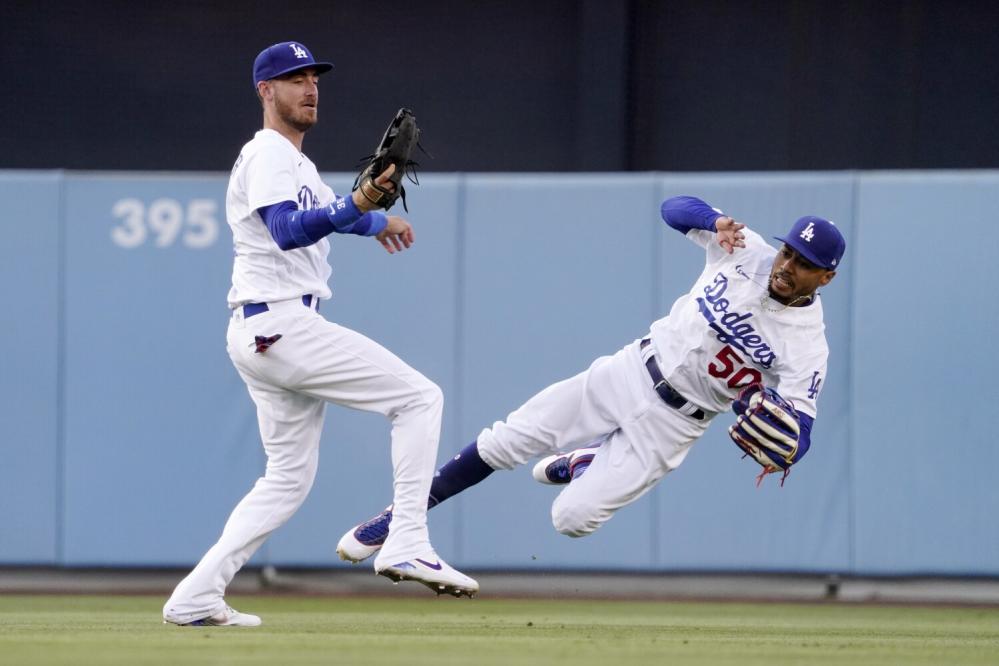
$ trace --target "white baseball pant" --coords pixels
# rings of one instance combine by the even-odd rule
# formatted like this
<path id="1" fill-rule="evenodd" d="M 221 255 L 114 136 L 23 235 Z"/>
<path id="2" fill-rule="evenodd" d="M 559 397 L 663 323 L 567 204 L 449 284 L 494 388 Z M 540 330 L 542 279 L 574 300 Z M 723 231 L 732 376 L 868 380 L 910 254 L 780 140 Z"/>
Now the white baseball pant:
<path id="1" fill-rule="evenodd" d="M 376 569 L 428 554 L 432 550 L 426 521 L 427 499 L 437 456 L 443 405 L 442 393 L 436 385 L 386 349 L 361 334 L 329 321 L 297 299 L 268 304 L 270 310 L 245 319 L 240 308 L 233 313 L 227 333 L 227 349 L 256 406 L 260 433 L 267 458 L 265 473 L 232 512 L 218 541 L 176 589 L 164 607 L 164 615 L 186 622 L 222 611 L 224 591 L 236 573 L 273 531 L 285 523 L 304 501 L 311 488 L 317 470 L 320 439 L 327 402 L 385 415 L 392 422 L 391 451 L 394 479 L 393 518 L 390 533 L 374 564 Z M 255 335 L 271 336 L 280 333 L 282 337 L 263 353 L 255 353 Z"/>
<path id="2" fill-rule="evenodd" d="M 611 518 L 616 511 L 641 497 L 664 476 L 682 463 L 694 441 L 704 433 L 711 418 L 700 421 L 684 415 L 664 403 L 656 392 L 636 341 L 614 354 L 596 359 L 588 369 L 573 377 L 547 387 L 501 421 L 482 431 L 477 439 L 479 455 L 494 469 L 511 469 L 535 457 L 571 450 L 605 437 L 587 471 L 567 485 L 552 504 L 552 523 L 560 533 L 576 537 L 590 534 Z"/>

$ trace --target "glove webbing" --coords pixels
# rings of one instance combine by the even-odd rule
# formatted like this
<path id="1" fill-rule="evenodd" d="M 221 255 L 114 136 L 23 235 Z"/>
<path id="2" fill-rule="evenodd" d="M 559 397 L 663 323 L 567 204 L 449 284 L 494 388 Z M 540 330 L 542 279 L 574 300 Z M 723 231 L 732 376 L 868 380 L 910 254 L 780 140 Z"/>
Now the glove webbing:
<path id="1" fill-rule="evenodd" d="M 418 176 L 416 168 L 420 163 L 409 158 L 402 168 L 400 176 L 399 193 L 399 197 L 402 201 L 405 210 L 408 212 L 408 207 L 406 199 L 406 191 L 401 182 L 402 178 L 408 178 L 414 185 L 419 185 Z M 376 174 L 368 174 L 361 183 L 360 189 L 363 196 L 370 202 L 376 205 L 380 205 L 381 200 L 374 200 L 368 195 L 363 186 L 365 181 L 382 194 L 390 196 L 394 193 L 380 186 L 375 182 L 374 178 Z M 358 167 L 362 166 L 375 158 L 374 154 L 361 158 L 356 165 Z M 424 154 L 433 159 L 433 156 L 417 141 L 416 146 Z"/>

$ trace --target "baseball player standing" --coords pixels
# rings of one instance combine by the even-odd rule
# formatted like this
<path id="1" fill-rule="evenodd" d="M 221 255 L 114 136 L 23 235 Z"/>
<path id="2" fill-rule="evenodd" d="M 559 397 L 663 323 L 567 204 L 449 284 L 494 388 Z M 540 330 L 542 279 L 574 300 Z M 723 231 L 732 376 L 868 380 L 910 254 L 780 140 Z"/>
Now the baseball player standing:
<path id="1" fill-rule="evenodd" d="M 635 501 L 680 464 L 715 416 L 731 406 L 739 416 L 729 432 L 734 441 L 763 467 L 760 475 L 787 470 L 807 452 L 828 356 L 819 288 L 832 281 L 845 250 L 845 240 L 833 222 L 810 216 L 796 220 L 777 251 L 745 226 L 694 197 L 674 197 L 661 204 L 663 221 L 706 250 L 706 265 L 690 291 L 675 302 L 669 314 L 651 325 L 649 333 L 610 356 L 600 357 L 584 372 L 544 389 L 508 416 L 481 431 L 476 440 L 437 471 L 427 504 L 432 507 L 482 480 L 496 470 L 514 468 L 539 455 L 549 455 L 534 466 L 533 475 L 539 482 L 566 486 L 551 506 L 556 530 L 574 538 L 592 533 L 624 506 Z M 347 532 L 338 544 L 342 559 L 360 561 L 380 550 L 396 509 L 392 506 Z"/>
<path id="2" fill-rule="evenodd" d="M 333 68 L 330 63 L 318 62 L 301 42 L 282 42 L 264 49 L 255 60 L 252 79 L 263 108 L 263 127 L 242 149 L 232 171 L 226 198 L 227 219 L 233 233 L 235 257 L 228 303 L 232 312 L 227 335 L 227 351 L 256 405 L 259 428 L 267 459 L 266 472 L 233 510 L 219 539 L 187 577 L 180 582 L 162 610 L 165 621 L 182 625 L 257 626 L 261 618 L 234 610 L 225 603 L 224 593 L 232 578 L 272 532 L 286 522 L 304 501 L 316 475 L 320 439 L 327 402 L 385 415 L 392 422 L 391 447 L 394 478 L 395 521 L 374 570 L 395 580 L 416 580 L 439 592 L 472 596 L 479 585 L 441 560 L 431 547 L 426 520 L 426 502 L 437 453 L 443 404 L 441 389 L 390 352 L 359 333 L 326 320 L 318 312 L 320 301 L 330 298 L 329 233 L 374 236 L 390 254 L 410 247 L 415 237 L 408 221 L 372 209 L 379 193 L 357 191 L 341 199 L 321 180 L 314 164 L 301 152 L 304 135 L 317 121 L 319 75 Z M 380 187 L 391 189 L 392 166 L 374 180 Z"/>

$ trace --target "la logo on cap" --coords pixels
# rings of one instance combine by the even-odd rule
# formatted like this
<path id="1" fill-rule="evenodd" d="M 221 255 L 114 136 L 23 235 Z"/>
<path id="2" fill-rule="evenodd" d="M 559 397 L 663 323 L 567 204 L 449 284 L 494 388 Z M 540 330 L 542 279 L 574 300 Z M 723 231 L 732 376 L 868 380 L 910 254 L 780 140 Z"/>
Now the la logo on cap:
<path id="1" fill-rule="evenodd" d="M 308 53 L 301 47 L 293 42 L 289 46 L 293 51 L 296 58 L 304 59 L 308 59 Z"/>
<path id="2" fill-rule="evenodd" d="M 840 263 L 846 247 L 845 239 L 832 221 L 817 216 L 804 216 L 795 221 L 787 235 L 775 237 L 799 253 L 812 264 L 828 270 L 834 269 Z"/>
<path id="3" fill-rule="evenodd" d="M 814 236 L 814 229 L 813 231 L 814 223 L 810 221 L 802 232 L 801 231 L 800 237 L 804 239 L 807 242 L 811 242 Z"/>

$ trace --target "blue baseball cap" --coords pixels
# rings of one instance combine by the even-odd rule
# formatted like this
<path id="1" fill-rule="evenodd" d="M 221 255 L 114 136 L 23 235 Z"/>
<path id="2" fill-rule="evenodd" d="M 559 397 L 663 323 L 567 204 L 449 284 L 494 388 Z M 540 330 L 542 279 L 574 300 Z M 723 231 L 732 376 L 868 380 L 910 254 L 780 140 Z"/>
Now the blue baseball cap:
<path id="1" fill-rule="evenodd" d="M 297 70 L 310 67 L 315 69 L 317 73 L 323 73 L 333 69 L 333 64 L 326 62 L 317 62 L 309 50 L 299 42 L 283 42 L 267 47 L 254 60 L 253 77 L 254 88 L 261 81 L 272 79 Z"/>
<path id="2" fill-rule="evenodd" d="M 844 254 L 846 245 L 845 239 L 833 222 L 816 216 L 805 216 L 796 221 L 789 232 L 784 237 L 776 236 L 775 238 L 785 243 L 814 264 L 828 270 L 836 270 Z"/>

